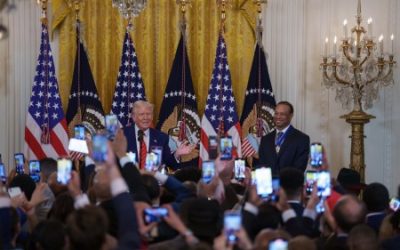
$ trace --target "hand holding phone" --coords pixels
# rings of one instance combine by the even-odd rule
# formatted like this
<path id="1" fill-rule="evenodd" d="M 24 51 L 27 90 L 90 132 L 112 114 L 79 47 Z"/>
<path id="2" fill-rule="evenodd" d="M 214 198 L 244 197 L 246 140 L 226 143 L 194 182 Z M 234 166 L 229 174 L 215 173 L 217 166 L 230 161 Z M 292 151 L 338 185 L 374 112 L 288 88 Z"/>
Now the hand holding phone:
<path id="1" fill-rule="evenodd" d="M 272 183 L 272 177 L 271 168 L 262 167 L 255 170 L 256 186 L 257 194 L 262 198 L 268 198 L 269 195 L 273 192 Z"/>
<path id="2" fill-rule="evenodd" d="M 0 181 L 4 184 L 5 184 L 7 180 L 7 176 L 5 167 L 3 163 L 0 163 Z"/>
<path id="3" fill-rule="evenodd" d="M 159 162 L 158 158 L 158 154 L 151 152 L 146 155 L 145 165 L 145 169 L 150 172 L 155 171 L 157 171 L 159 166 L 158 164 Z"/>
<path id="4" fill-rule="evenodd" d="M 118 117 L 114 114 L 110 114 L 105 116 L 105 125 L 107 133 L 108 138 L 111 140 L 113 140 L 114 139 L 119 126 L 118 121 Z"/>
<path id="5" fill-rule="evenodd" d="M 331 181 L 330 172 L 328 171 L 321 171 L 318 173 L 317 186 L 318 192 L 318 196 L 322 197 L 326 197 L 330 196 L 331 192 Z"/>
<path id="6" fill-rule="evenodd" d="M 209 159 L 211 160 L 215 160 L 218 156 L 218 138 L 215 136 L 209 136 L 208 145 L 208 149 Z"/>
<path id="7" fill-rule="evenodd" d="M 80 140 L 85 140 L 85 128 L 84 126 L 80 124 L 81 125 L 76 125 L 74 128 L 74 138 Z"/>
<path id="8" fill-rule="evenodd" d="M 97 163 L 103 163 L 107 160 L 108 148 L 108 140 L 106 136 L 101 134 L 96 134 L 98 135 L 93 136 L 92 143 L 93 144 L 92 155 L 93 160 Z"/>
<path id="9" fill-rule="evenodd" d="M 155 208 L 148 208 L 144 209 L 144 219 L 146 224 L 149 224 L 153 222 L 160 222 L 164 217 L 168 216 L 168 212 L 167 208 L 159 207 Z"/>
<path id="10" fill-rule="evenodd" d="M 243 181 L 245 178 L 245 162 L 246 161 L 238 159 L 240 160 L 235 160 L 234 165 L 234 178 L 239 181 Z"/>
<path id="11" fill-rule="evenodd" d="M 318 172 L 313 170 L 307 170 L 305 173 L 305 183 L 306 195 L 309 196 L 311 195 L 315 181 L 316 182 L 318 178 Z"/>

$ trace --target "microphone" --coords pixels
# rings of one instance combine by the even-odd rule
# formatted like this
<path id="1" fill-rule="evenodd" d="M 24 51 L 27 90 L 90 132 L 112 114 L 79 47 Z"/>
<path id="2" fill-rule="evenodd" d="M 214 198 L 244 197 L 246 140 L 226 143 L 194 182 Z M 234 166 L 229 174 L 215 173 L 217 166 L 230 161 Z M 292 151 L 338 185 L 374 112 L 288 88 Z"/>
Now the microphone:
<path id="1" fill-rule="evenodd" d="M 138 135 L 138 140 L 139 142 L 143 141 L 144 137 L 144 131 L 142 130 L 138 130 L 138 134 L 137 137 Z"/>

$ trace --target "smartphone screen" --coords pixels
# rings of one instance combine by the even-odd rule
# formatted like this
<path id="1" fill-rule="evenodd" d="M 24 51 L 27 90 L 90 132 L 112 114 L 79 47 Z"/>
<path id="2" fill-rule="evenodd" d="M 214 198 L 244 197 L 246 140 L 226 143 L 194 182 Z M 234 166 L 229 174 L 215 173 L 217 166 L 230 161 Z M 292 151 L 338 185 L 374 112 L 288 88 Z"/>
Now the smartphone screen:
<path id="1" fill-rule="evenodd" d="M 93 146 L 92 155 L 93 160 L 98 163 L 104 163 L 107 159 L 108 150 L 107 147 L 108 140 L 106 136 L 100 134 L 96 134 L 98 135 L 93 136 L 92 142 Z"/>
<path id="2" fill-rule="evenodd" d="M 115 138 L 115 135 L 117 131 L 119 126 L 118 121 L 118 117 L 114 114 L 110 114 L 105 116 L 105 125 L 107 132 L 108 138 L 112 140 Z"/>
<path id="3" fill-rule="evenodd" d="M 221 155 L 220 159 L 223 160 L 231 160 L 232 158 L 232 152 L 233 144 L 232 139 L 229 135 L 228 137 L 221 137 L 220 140 L 220 149 Z"/>
<path id="4" fill-rule="evenodd" d="M 224 215 L 224 232 L 229 243 L 233 243 L 237 242 L 237 239 L 236 232 L 240 230 L 241 226 L 241 216 L 240 212 L 236 211 L 226 211 Z"/>
<path id="5" fill-rule="evenodd" d="M 235 160 L 234 171 L 234 175 L 235 179 L 239 181 L 243 181 L 245 178 L 245 161 L 243 160 Z"/>
<path id="6" fill-rule="evenodd" d="M 389 206 L 392 211 L 397 211 L 400 207 L 400 200 L 397 198 L 392 198 L 389 203 Z"/>
<path id="7" fill-rule="evenodd" d="M 270 200 L 274 202 L 277 202 L 279 200 L 279 196 L 280 182 L 279 177 L 273 177 L 272 180 L 272 190 L 273 190 L 271 194 L 270 195 Z"/>
<path id="8" fill-rule="evenodd" d="M 203 161 L 202 164 L 202 181 L 205 183 L 210 183 L 215 174 L 215 165 L 214 161 Z"/>
<path id="9" fill-rule="evenodd" d="M 208 147 L 208 149 L 209 159 L 212 160 L 216 159 L 218 156 L 218 138 L 215 136 L 209 136 Z"/>
<path id="10" fill-rule="evenodd" d="M 157 155 L 157 160 L 156 165 L 157 167 L 161 166 L 162 162 L 162 157 L 163 147 L 161 146 L 152 146 L 151 148 L 151 152 Z"/>
<path id="11" fill-rule="evenodd" d="M 74 138 L 80 140 L 85 140 L 85 129 L 83 125 L 76 125 L 74 128 Z"/>
<path id="12" fill-rule="evenodd" d="M 60 184 L 67 185 L 69 182 L 71 178 L 72 165 L 72 161 L 70 159 L 62 158 L 57 160 L 57 180 Z"/>
<path id="13" fill-rule="evenodd" d="M 164 217 L 168 216 L 168 210 L 165 208 L 160 207 L 156 208 L 148 208 L 144 209 L 144 218 L 146 223 L 149 224 L 153 222 L 160 222 Z"/>
<path id="14" fill-rule="evenodd" d="M 279 239 L 281 238 L 277 239 L 276 239 L 272 241 L 270 241 L 268 250 L 287 250 L 288 248 L 288 241 L 283 239 Z"/>
<path id="15" fill-rule="evenodd" d="M 264 198 L 268 198 L 269 195 L 273 192 L 272 183 L 272 179 L 271 168 L 267 168 L 263 167 L 255 170 L 256 186 L 257 193 L 260 197 Z"/>
<path id="16" fill-rule="evenodd" d="M 308 196 L 311 195 L 313 188 L 313 186 L 316 181 L 318 176 L 318 172 L 311 170 L 307 170 L 305 173 L 305 179 L 306 193 Z"/>
<path id="17" fill-rule="evenodd" d="M 314 168 L 319 168 L 322 166 L 323 162 L 322 144 L 320 143 L 312 143 L 310 147 L 310 165 Z"/>
<path id="18" fill-rule="evenodd" d="M 0 181 L 4 183 L 2 184 L 6 183 L 7 179 L 6 171 L 5 167 L 3 163 L 0 163 Z"/>
<path id="19" fill-rule="evenodd" d="M 318 191 L 318 196 L 325 197 L 326 197 L 330 196 L 331 192 L 331 181 L 330 172 L 326 171 L 322 171 L 318 173 L 317 185 Z"/>
<path id="20" fill-rule="evenodd" d="M 41 172 L 40 166 L 40 162 L 36 160 L 33 160 L 29 162 L 29 174 L 33 181 L 37 183 L 40 181 L 40 170 Z"/>
<path id="21" fill-rule="evenodd" d="M 156 154 L 152 152 L 153 153 L 149 153 L 146 155 L 145 168 L 146 170 L 151 172 L 152 171 L 157 171 L 158 169 L 158 162 L 159 162 L 158 158 L 158 154 Z"/>
<path id="22" fill-rule="evenodd" d="M 21 194 L 22 192 L 20 187 L 12 187 L 8 189 L 8 191 L 10 198 L 12 198 L 17 196 Z"/>
<path id="23" fill-rule="evenodd" d="M 16 172 L 18 174 L 24 174 L 24 162 L 25 164 L 24 155 L 21 153 L 16 153 L 14 156 L 15 160 Z"/>

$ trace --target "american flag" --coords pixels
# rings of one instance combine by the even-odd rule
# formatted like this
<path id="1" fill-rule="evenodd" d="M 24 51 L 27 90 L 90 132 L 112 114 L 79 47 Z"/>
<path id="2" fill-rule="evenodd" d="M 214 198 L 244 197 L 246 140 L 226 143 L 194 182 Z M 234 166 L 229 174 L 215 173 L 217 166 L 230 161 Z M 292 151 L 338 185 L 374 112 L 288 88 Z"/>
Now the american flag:
<path id="1" fill-rule="evenodd" d="M 273 117 L 276 103 L 271 84 L 265 55 L 262 45 L 257 42 L 254 53 L 254 57 L 247 87 L 245 94 L 245 98 L 243 112 L 240 120 L 242 128 L 243 139 L 242 146 L 242 151 L 243 157 L 251 157 L 258 153 L 258 150 L 261 138 L 263 136 L 270 132 L 274 128 Z"/>
<path id="2" fill-rule="evenodd" d="M 131 110 L 134 102 L 138 100 L 146 100 L 146 98 L 144 86 L 140 71 L 136 53 L 132 40 L 128 31 L 126 31 L 123 47 L 121 62 L 120 66 L 115 90 L 112 104 L 111 113 L 116 114 L 120 123 L 124 127 L 131 124 Z"/>
<path id="3" fill-rule="evenodd" d="M 59 92 L 58 83 L 56 77 L 53 58 L 49 41 L 48 29 L 46 24 L 42 24 L 41 42 L 36 71 L 32 88 L 32 93 L 28 110 L 25 131 L 25 155 L 29 160 L 40 159 L 47 157 L 57 158 L 64 156 L 68 156 L 68 138 L 67 127 Z"/>
<path id="4" fill-rule="evenodd" d="M 223 136 L 227 135 L 232 137 L 233 144 L 236 149 L 237 156 L 241 157 L 241 128 L 235 105 L 235 100 L 233 93 L 230 72 L 227 57 L 227 50 L 225 41 L 222 32 L 219 36 L 216 52 L 216 57 L 211 82 L 209 89 L 205 110 L 201 123 L 200 161 L 209 160 L 208 151 L 208 136 Z"/>

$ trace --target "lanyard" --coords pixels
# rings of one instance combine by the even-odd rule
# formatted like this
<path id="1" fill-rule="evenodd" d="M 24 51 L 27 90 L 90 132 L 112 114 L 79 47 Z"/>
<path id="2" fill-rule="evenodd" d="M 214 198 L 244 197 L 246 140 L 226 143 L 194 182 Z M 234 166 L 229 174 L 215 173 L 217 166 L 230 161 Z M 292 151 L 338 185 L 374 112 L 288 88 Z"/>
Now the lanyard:
<path id="1" fill-rule="evenodd" d="M 276 147 L 280 147 L 283 143 L 287 135 L 287 133 L 291 127 L 290 127 L 284 132 L 286 133 L 284 133 L 278 138 L 277 139 L 276 141 L 275 139 L 275 145 Z"/>

